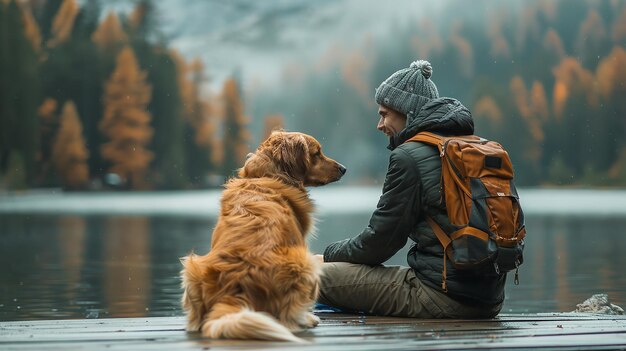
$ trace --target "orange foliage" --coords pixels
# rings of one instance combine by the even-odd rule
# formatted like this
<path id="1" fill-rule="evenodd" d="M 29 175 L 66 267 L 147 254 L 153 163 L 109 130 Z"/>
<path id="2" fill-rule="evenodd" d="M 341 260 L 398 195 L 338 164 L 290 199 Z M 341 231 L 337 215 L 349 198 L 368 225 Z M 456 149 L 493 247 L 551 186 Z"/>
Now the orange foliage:
<path id="1" fill-rule="evenodd" d="M 50 121 L 54 119 L 54 114 L 57 108 L 57 102 L 55 99 L 51 98 L 46 98 L 43 102 L 38 109 L 37 113 L 40 118 L 45 121 Z"/>
<path id="2" fill-rule="evenodd" d="M 521 77 L 516 75 L 512 79 L 510 83 L 510 89 L 516 106 L 519 112 L 523 117 L 527 117 L 530 113 L 527 93 L 526 90 L 525 85 Z"/>
<path id="3" fill-rule="evenodd" d="M 613 24 L 612 31 L 612 38 L 615 43 L 623 43 L 626 39 L 626 6 L 624 6 L 621 13 L 618 17 Z"/>
<path id="4" fill-rule="evenodd" d="M 57 107 L 57 100 L 50 98 L 46 98 L 37 110 L 37 114 L 39 118 L 39 137 L 40 145 L 37 159 L 39 163 L 40 171 L 39 177 L 42 179 L 48 176 L 51 165 L 51 155 L 54 138 L 58 130 Z"/>
<path id="5" fill-rule="evenodd" d="M 502 32 L 501 26 L 502 26 L 501 21 L 494 21 L 489 23 L 487 31 L 487 35 L 491 42 L 491 46 L 490 53 L 492 57 L 497 58 L 510 58 L 511 54 L 510 47 L 508 42 Z"/>
<path id="6" fill-rule="evenodd" d="M 515 42 L 517 51 L 521 51 L 526 49 L 529 43 L 533 44 L 540 41 L 541 38 L 540 27 L 537 14 L 539 9 L 534 6 L 524 6 L 522 15 L 519 18 L 518 27 L 515 32 L 516 34 Z"/>
<path id="7" fill-rule="evenodd" d="M 92 35 L 92 41 L 102 50 L 114 50 L 116 46 L 122 46 L 127 40 L 127 36 L 124 32 L 117 16 L 114 12 L 109 12 L 105 19 L 100 24 Z"/>
<path id="8" fill-rule="evenodd" d="M 224 133 L 225 137 L 224 142 L 224 152 L 229 148 L 233 149 L 235 160 L 233 160 L 236 165 L 242 165 L 249 150 L 248 142 L 251 137 L 250 133 L 245 126 L 248 121 L 244 114 L 244 105 L 239 90 L 238 82 L 234 78 L 229 78 L 224 82 L 222 99 L 223 101 L 224 115 L 223 119 L 226 126 L 231 125 L 235 125 L 236 135 L 226 136 L 230 133 L 234 133 L 234 130 L 226 130 Z"/>
<path id="9" fill-rule="evenodd" d="M 192 124 L 196 130 L 196 134 L 195 141 L 198 146 L 203 146 L 213 148 L 215 139 L 214 135 L 216 128 L 211 113 L 210 105 L 207 99 L 203 97 L 201 92 L 202 86 L 206 80 L 204 70 L 204 66 L 201 60 L 197 59 L 191 62 L 190 69 L 191 79 L 193 90 L 193 97 L 192 104 L 194 113 L 191 119 Z"/>
<path id="10" fill-rule="evenodd" d="M 564 82 L 557 81 L 554 86 L 553 93 L 553 103 L 554 111 L 555 115 L 559 118 L 562 116 L 565 105 L 567 99 L 569 94 L 569 90 L 566 84 L 562 83 Z"/>
<path id="11" fill-rule="evenodd" d="M 622 147 L 622 148 L 619 152 L 617 159 L 610 168 L 609 167 L 608 174 L 609 178 L 614 179 L 618 179 L 619 177 L 623 177 L 624 173 L 625 171 L 626 173 L 626 147 Z"/>
<path id="12" fill-rule="evenodd" d="M 541 142 L 544 138 L 541 122 L 535 108 L 539 109 L 542 108 L 541 103 L 541 97 L 537 98 L 537 102 L 538 106 L 534 106 L 533 95 L 534 94 L 540 95 L 543 90 L 543 86 L 538 87 L 536 81 L 533 87 L 533 91 L 531 91 L 530 98 L 524 83 L 521 77 L 516 76 L 511 80 L 510 87 L 513 98 L 520 114 L 528 126 L 533 139 L 537 142 Z M 542 98 L 545 100 L 545 91 Z M 536 149 L 533 155 L 537 156 Z M 547 107 L 547 101 L 545 105 Z"/>
<path id="13" fill-rule="evenodd" d="M 495 123 L 502 123 L 502 112 L 497 103 L 491 96 L 485 96 L 477 101 L 472 111 L 474 116 L 478 119 L 483 118 L 487 118 L 490 122 Z"/>
<path id="14" fill-rule="evenodd" d="M 543 85 L 540 81 L 535 81 L 532 86 L 530 93 L 530 109 L 532 115 L 540 118 L 541 120 L 546 121 L 549 116 L 549 108 L 545 90 Z"/>
<path id="15" fill-rule="evenodd" d="M 78 117 L 75 105 L 71 100 L 64 104 L 61 115 L 60 126 L 53 146 L 52 155 L 52 159 L 58 174 L 66 188 L 77 189 L 84 187 L 87 182 L 89 177 L 87 164 L 88 154 L 82 134 L 82 126 Z"/>
<path id="16" fill-rule="evenodd" d="M 606 99 L 610 99 L 613 95 L 617 97 L 621 100 L 622 104 L 625 95 L 626 97 L 626 87 L 624 83 L 626 80 L 626 50 L 619 46 L 615 46 L 609 55 L 601 60 L 598 66 L 596 74 L 596 80 L 600 94 Z"/>
<path id="17" fill-rule="evenodd" d="M 469 41 L 463 37 L 462 38 L 461 31 L 462 27 L 461 23 L 456 23 L 453 27 L 451 36 L 450 41 L 452 45 L 457 51 L 459 55 L 458 65 L 460 71 L 464 76 L 468 78 L 473 76 L 474 70 L 474 56 L 473 49 Z"/>
<path id="18" fill-rule="evenodd" d="M 118 56 L 115 69 L 110 78 L 106 83 L 103 101 L 105 107 L 103 117 L 99 125 L 100 129 L 109 140 L 101 148 L 103 159 L 108 160 L 112 165 L 110 172 L 117 173 L 134 188 L 142 188 L 146 186 L 144 178 L 143 178 L 154 155 L 146 148 L 152 137 L 153 131 L 150 126 L 151 116 L 147 109 L 151 96 L 151 87 L 146 81 L 146 73 L 140 70 L 131 47 L 125 47 Z"/>
<path id="19" fill-rule="evenodd" d="M 135 7 L 129 16 L 128 19 L 129 24 L 134 28 L 138 28 L 138 27 L 143 21 L 147 13 L 148 8 L 146 4 L 142 2 L 139 2 Z"/>
<path id="20" fill-rule="evenodd" d="M 41 49 L 41 44 L 42 40 L 40 30 L 36 20 L 35 19 L 30 8 L 31 7 L 23 7 L 22 12 L 23 15 L 24 33 L 26 37 L 30 42 L 35 52 L 39 52 Z"/>
<path id="21" fill-rule="evenodd" d="M 549 29 L 544 38 L 543 43 L 543 47 L 546 51 L 555 55 L 558 59 L 562 59 L 566 55 L 564 47 L 561 39 L 557 32 L 553 29 Z"/>
<path id="22" fill-rule="evenodd" d="M 48 47 L 53 47 L 68 40 L 71 34 L 77 15 L 79 11 L 79 7 L 75 0 L 64 0 L 59 9 L 53 21 L 51 31 L 52 37 L 48 42 Z"/>
<path id="23" fill-rule="evenodd" d="M 284 125 L 283 116 L 279 114 L 274 115 L 266 116 L 264 120 L 264 129 L 263 140 L 267 139 L 271 133 L 273 131 L 282 129 Z"/>
<path id="24" fill-rule="evenodd" d="M 575 59 L 570 57 L 566 57 L 552 70 L 556 80 L 554 88 L 553 101 L 556 116 L 561 118 L 567 99 L 571 96 L 582 97 L 586 98 L 588 104 L 593 106 L 597 105 L 597 98 L 594 89 L 594 78 L 591 72 L 583 68 L 581 64 Z"/>
<path id="25" fill-rule="evenodd" d="M 366 60 L 364 55 L 359 52 L 354 52 L 344 61 L 341 70 L 343 79 L 366 101 L 371 100 L 371 89 L 365 78 L 369 69 L 371 60 Z"/>
<path id="26" fill-rule="evenodd" d="M 183 107 L 183 118 L 195 129 L 195 136 L 194 140 L 196 144 L 201 147 L 208 147 L 210 151 L 215 149 L 215 127 L 211 110 L 210 105 L 207 99 L 203 97 L 202 88 L 207 79 L 204 70 L 204 65 L 200 59 L 193 60 L 191 64 L 187 64 L 182 56 L 177 52 L 173 50 L 172 55 L 175 59 L 178 75 L 178 81 Z"/>
<path id="27" fill-rule="evenodd" d="M 187 119 L 193 111 L 193 103 L 194 87 L 188 76 L 189 76 L 189 66 L 182 55 L 176 50 L 172 49 L 169 53 L 174 60 L 177 72 L 177 80 L 178 84 L 183 107 L 183 118 Z"/>
<path id="28" fill-rule="evenodd" d="M 590 10 L 585 21 L 581 25 L 576 42 L 576 45 L 578 52 L 582 53 L 586 51 L 590 51 L 600 43 L 604 41 L 607 36 L 606 30 L 602 19 L 596 10 Z"/>

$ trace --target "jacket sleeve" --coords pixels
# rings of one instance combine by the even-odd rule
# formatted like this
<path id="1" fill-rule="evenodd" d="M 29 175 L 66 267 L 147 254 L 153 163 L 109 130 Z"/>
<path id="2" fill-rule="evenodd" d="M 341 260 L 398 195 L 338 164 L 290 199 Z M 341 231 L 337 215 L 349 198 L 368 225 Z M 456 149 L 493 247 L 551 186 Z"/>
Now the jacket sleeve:
<path id="1" fill-rule="evenodd" d="M 377 265 L 383 263 L 391 257 L 406 244 L 408 236 L 415 225 L 415 220 L 419 214 L 415 211 L 420 208 L 419 200 L 421 187 L 415 162 L 406 151 L 401 148 L 396 148 L 391 154 L 387 173 L 383 187 L 383 192 L 380 198 L 376 209 L 372 215 L 368 226 L 358 236 L 330 244 L 324 251 L 324 262 L 347 262 L 371 265 Z"/>

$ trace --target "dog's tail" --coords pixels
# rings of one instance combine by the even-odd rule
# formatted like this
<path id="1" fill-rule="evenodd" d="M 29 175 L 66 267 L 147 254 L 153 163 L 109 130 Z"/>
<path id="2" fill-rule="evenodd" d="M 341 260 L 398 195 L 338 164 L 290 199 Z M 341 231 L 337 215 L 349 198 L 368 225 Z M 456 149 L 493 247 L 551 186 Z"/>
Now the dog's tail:
<path id="1" fill-rule="evenodd" d="M 220 314 L 220 310 L 225 312 L 222 316 L 216 319 L 210 319 L 205 321 L 202 327 L 202 334 L 207 337 L 214 338 L 237 339 L 248 339 L 297 342 L 301 343 L 306 342 L 302 339 L 297 337 L 288 329 L 266 313 L 258 312 L 245 308 L 233 312 L 233 306 L 222 303 L 218 303 L 213 307 L 212 314 Z"/>

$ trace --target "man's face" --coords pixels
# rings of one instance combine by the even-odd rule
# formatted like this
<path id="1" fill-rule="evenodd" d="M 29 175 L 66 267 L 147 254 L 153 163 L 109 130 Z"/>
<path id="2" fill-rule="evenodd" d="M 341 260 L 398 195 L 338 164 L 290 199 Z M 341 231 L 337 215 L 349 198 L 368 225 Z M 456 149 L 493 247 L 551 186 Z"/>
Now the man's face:
<path id="1" fill-rule="evenodd" d="M 406 116 L 397 111 L 379 104 L 378 113 L 380 117 L 377 127 L 377 129 L 384 133 L 390 137 L 404 129 L 406 126 Z"/>

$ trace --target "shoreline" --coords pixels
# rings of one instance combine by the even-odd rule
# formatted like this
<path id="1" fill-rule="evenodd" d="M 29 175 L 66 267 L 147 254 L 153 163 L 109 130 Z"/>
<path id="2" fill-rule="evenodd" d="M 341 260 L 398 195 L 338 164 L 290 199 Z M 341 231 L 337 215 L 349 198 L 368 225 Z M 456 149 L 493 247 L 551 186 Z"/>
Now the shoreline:
<path id="1" fill-rule="evenodd" d="M 199 190 L 132 192 L 64 192 L 59 189 L 34 190 L 15 193 L 0 193 L 0 214 L 67 214 L 146 215 L 163 215 L 201 217 L 214 216 L 218 215 L 222 188 L 217 189 Z M 525 215 L 576 216 L 626 216 L 626 189 L 523 188 L 522 188 L 518 190 Z M 316 213 L 321 215 L 332 214 L 366 213 L 375 210 L 381 191 L 380 187 L 366 186 L 327 186 L 322 188 L 311 188 L 309 192 L 311 197 L 316 204 Z"/>

